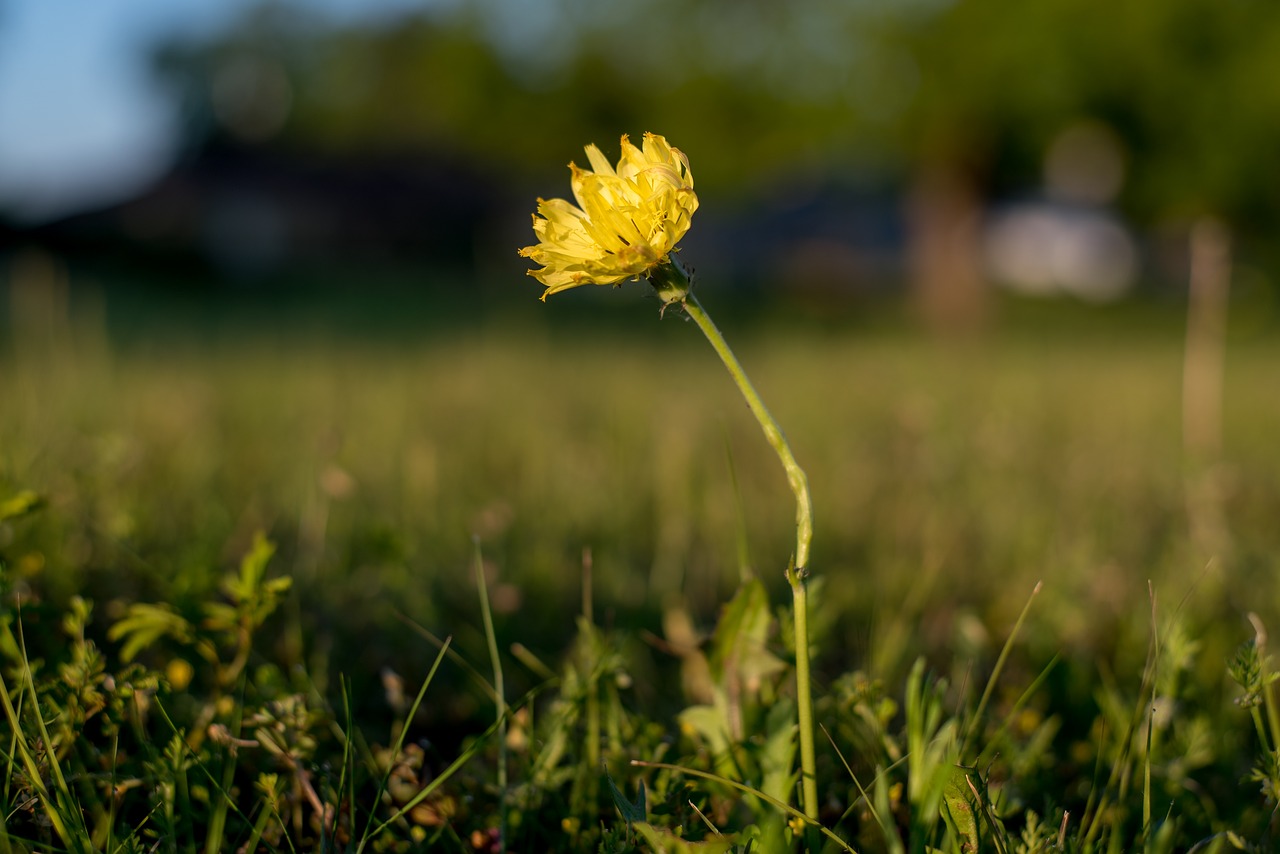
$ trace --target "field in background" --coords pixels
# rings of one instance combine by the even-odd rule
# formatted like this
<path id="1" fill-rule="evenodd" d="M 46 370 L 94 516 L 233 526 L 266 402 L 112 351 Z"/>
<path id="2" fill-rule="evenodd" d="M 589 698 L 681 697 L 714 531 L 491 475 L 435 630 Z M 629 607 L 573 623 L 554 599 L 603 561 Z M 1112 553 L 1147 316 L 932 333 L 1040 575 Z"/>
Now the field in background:
<path id="1" fill-rule="evenodd" d="M 660 719 L 688 704 L 667 677 L 677 666 L 659 638 L 678 601 L 708 630 L 746 568 L 765 580 L 779 609 L 787 601 L 781 576 L 791 545 L 791 502 L 775 459 L 697 330 L 625 290 L 598 324 L 563 301 L 477 315 L 423 309 L 419 326 L 389 310 L 392 332 L 380 335 L 272 310 L 247 318 L 190 312 L 185 325 L 120 317 L 113 303 L 74 301 L 70 312 L 10 306 L 8 343 L 0 357 L 0 497 L 31 488 L 46 501 L 41 512 L 0 529 L 2 551 L 54 614 L 73 593 L 94 599 L 97 636 L 134 601 L 164 601 L 193 616 L 261 530 L 280 546 L 270 572 L 293 576 L 295 586 L 258 654 L 304 669 L 323 692 L 343 673 L 356 687 L 357 711 L 375 721 L 385 714 L 378 673 L 389 667 L 417 685 L 437 651 L 416 627 L 455 637 L 455 649 L 480 669 L 487 660 L 471 566 L 474 536 L 486 562 L 500 648 L 519 642 L 553 664 L 573 638 L 589 551 L 596 620 L 631 637 L 632 703 Z M 1017 696 L 1056 655 L 1062 658 L 1030 703 L 1039 715 L 1060 717 L 1059 757 L 1089 738 L 1105 685 L 1137 694 L 1155 611 L 1157 627 L 1190 640 L 1181 672 L 1220 731 L 1242 746 L 1252 732 L 1224 663 L 1253 632 L 1247 613 L 1280 632 L 1280 398 L 1276 383 L 1280 342 L 1257 333 L 1228 338 L 1221 461 L 1188 460 L 1181 445 L 1183 332 L 1168 308 L 1116 309 L 1057 323 L 1015 305 L 1030 318 L 968 343 L 927 342 L 893 322 L 780 310 L 779 319 L 728 317 L 723 326 L 809 473 L 816 512 L 814 626 L 820 696 L 838 675 L 860 669 L 896 691 L 918 655 L 957 686 L 981 684 L 1037 581 L 1043 584 L 1001 686 Z M 424 724 L 485 721 L 491 707 L 462 670 L 447 665 Z M 25 615 L 28 644 L 58 643 L 55 623 L 33 605 Z M 512 696 L 535 681 L 512 663 Z M 713 313 L 728 295 L 707 295 Z"/>

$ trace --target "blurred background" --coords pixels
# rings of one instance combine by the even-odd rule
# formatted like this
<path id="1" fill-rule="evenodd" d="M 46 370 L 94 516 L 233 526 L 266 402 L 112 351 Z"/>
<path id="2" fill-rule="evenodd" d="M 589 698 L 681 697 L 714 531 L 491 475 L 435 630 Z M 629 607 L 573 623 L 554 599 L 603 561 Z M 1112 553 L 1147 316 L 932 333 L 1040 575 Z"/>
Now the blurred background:
<path id="1" fill-rule="evenodd" d="M 459 635 L 459 647 L 485 660 L 470 579 L 473 534 L 483 542 L 503 637 L 556 649 L 572 633 L 585 549 L 593 549 L 598 596 L 655 628 L 671 595 L 685 596 L 705 624 L 751 566 L 781 593 L 792 508 L 776 462 L 696 331 L 658 313 L 642 286 L 580 289 L 543 304 L 517 248 L 531 242 L 534 199 L 569 195 L 567 163 L 592 141 L 616 159 L 620 134 L 661 133 L 688 154 L 701 203 L 682 255 L 810 472 L 816 508 L 815 558 L 832 581 L 816 624 L 831 654 L 903 673 L 916 653 L 995 649 L 1038 578 L 1052 579 L 1041 647 L 1105 654 L 1130 634 L 1145 649 L 1148 580 L 1198 596 L 1205 624 L 1236 626 L 1277 584 L 1276 303 L 1280 258 L 1280 7 L 1269 0 L 795 0 L 312 0 L 0 0 L 0 490 L 35 489 L 49 506 L 27 529 L 0 529 L 0 550 L 55 599 L 78 591 L 106 602 L 161 598 L 193 613 L 262 529 L 281 545 L 274 571 L 296 576 L 293 624 L 328 641 L 282 633 L 282 656 L 363 656 L 368 672 L 422 650 L 404 617 Z M 1200 304 L 1198 333 L 1186 338 L 1187 305 Z M 1241 639 L 1224 629 L 1213 666 Z M 1205 293 L 1188 300 L 1196 266 Z"/>
<path id="2" fill-rule="evenodd" d="M 689 155 L 703 204 L 684 248 L 707 284 L 826 302 L 873 296 L 902 297 L 934 329 L 979 329 L 992 318 L 995 290 L 1098 302 L 1176 294 L 1187 286 L 1187 230 L 1204 216 L 1226 223 L 1241 259 L 1247 296 L 1268 305 L 1280 256 L 1269 238 L 1280 224 L 1280 78 L 1273 71 L 1280 40 L 1280 11 L 1257 1 L 1150 0 L 1117 6 L 1103 0 L 1061 0 L 1012 6 L 992 0 L 808 0 L 783 6 L 761 0 L 639 0 L 611 4 L 566 0 L 316 0 L 301 2 L 115 0 L 94 5 L 8 0 L 0 4 L 0 236 L 10 258 L 31 246 L 98 275 L 129 279 L 156 273 L 172 286 L 269 289 L 310 276 L 309 287 L 501 290 L 504 300 L 538 292 L 513 249 L 528 242 L 533 197 L 568 194 L 566 165 L 591 140 L 616 158 L 620 133 L 660 132 Z"/>

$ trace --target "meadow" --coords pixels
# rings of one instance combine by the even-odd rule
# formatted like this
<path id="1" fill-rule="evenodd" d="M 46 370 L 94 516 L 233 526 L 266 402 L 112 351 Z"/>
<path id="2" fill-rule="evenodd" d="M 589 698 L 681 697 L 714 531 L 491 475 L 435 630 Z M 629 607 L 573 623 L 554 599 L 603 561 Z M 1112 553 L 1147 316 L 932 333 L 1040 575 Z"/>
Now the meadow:
<path id="1" fill-rule="evenodd" d="M 815 508 L 811 625 L 824 837 L 808 831 L 776 802 L 794 803 L 794 723 L 786 568 L 794 513 L 781 470 L 723 370 L 694 327 L 627 288 L 539 304 L 533 291 L 464 298 L 337 296 L 320 310 L 306 297 L 166 297 L 33 287 L 12 292 L 0 365 L 0 546 L 5 704 L 2 850 L 775 851 L 806 845 L 831 851 L 1077 851 L 1272 850 L 1280 779 L 1279 728 L 1265 633 L 1280 630 L 1280 403 L 1275 332 L 1240 315 L 1227 334 L 1220 446 L 1190 454 L 1183 445 L 1183 308 L 1175 299 L 1102 308 L 1010 303 L 987 336 L 945 343 L 917 333 L 891 307 L 845 303 L 733 311 L 728 291 L 705 296 L 808 472 Z"/>

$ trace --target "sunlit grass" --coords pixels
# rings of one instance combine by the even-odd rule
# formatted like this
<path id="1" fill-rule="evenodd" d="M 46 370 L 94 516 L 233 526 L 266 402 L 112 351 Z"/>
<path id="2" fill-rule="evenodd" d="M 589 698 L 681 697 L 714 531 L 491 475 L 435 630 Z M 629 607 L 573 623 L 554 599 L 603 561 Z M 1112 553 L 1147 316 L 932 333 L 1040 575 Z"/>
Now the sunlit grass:
<path id="1" fill-rule="evenodd" d="M 271 685 L 327 703 L 332 727 L 351 736 L 326 743 L 332 779 L 314 782 L 324 799 L 392 773 L 426 784 L 412 757 L 377 753 L 403 711 L 389 702 L 384 667 L 416 691 L 439 652 L 418 629 L 443 637 L 480 674 L 493 671 L 475 581 L 473 536 L 479 540 L 498 650 L 537 658 L 505 658 L 511 839 L 542 848 L 599 842 L 596 808 L 613 821 L 607 786 L 576 754 L 586 696 L 598 696 L 603 759 L 628 799 L 646 779 L 651 825 L 668 827 L 687 799 L 726 835 L 765 819 L 736 807 L 736 789 L 667 771 L 632 777 L 626 759 L 694 766 L 711 746 L 677 727 L 676 716 L 731 673 L 712 655 L 708 674 L 675 626 L 682 614 L 706 635 L 739 587 L 739 542 L 774 603 L 785 601 L 784 566 L 793 546 L 787 485 L 735 390 L 691 326 L 672 318 L 595 329 L 489 318 L 388 341 L 262 333 L 169 346 L 77 332 L 15 334 L 0 361 L 0 501 L 31 488 L 44 506 L 0 524 L 10 626 L 20 618 L 31 659 L 64 660 L 61 615 L 75 593 L 96 603 L 86 632 L 118 675 L 120 646 L 104 636 L 134 602 L 165 602 L 195 624 L 261 530 L 277 545 L 271 575 L 292 577 L 293 589 L 255 636 L 247 678 L 270 662 L 281 674 L 256 684 L 246 703 L 264 701 Z M 1229 828 L 1266 847 L 1270 803 L 1250 777 L 1267 717 L 1236 707 L 1226 665 L 1260 625 L 1280 628 L 1276 557 L 1280 552 L 1280 397 L 1273 392 L 1280 348 L 1262 338 L 1228 342 L 1220 496 L 1230 538 L 1213 549 L 1190 536 L 1181 435 L 1181 338 L 1176 326 L 1127 336 L 1060 330 L 942 346 L 905 333 L 798 321 L 775 325 L 727 321 L 726 331 L 808 472 L 816 511 L 812 626 L 818 713 L 869 798 L 820 739 L 823 822 L 860 850 L 894 850 L 886 832 L 944 835 L 925 790 L 893 785 L 948 770 L 906 761 L 906 745 L 946 729 L 973 733 L 996 803 L 1010 833 L 1057 839 L 1064 809 L 1072 850 L 1142 841 L 1143 793 L 1177 849 Z M 471 829 L 498 826 L 494 735 L 465 745 L 463 736 L 495 728 L 493 699 L 451 658 L 434 675 L 409 739 L 432 739 L 425 762 L 438 772 L 464 754 L 473 759 L 427 801 L 446 815 L 444 798 L 482 795 L 486 806 L 431 828 L 426 841 L 468 851 Z M 787 689 L 766 676 L 757 693 L 742 696 L 744 722 L 764 740 L 737 757 L 745 773 L 775 760 Z M 242 780 L 232 834 L 291 832 L 294 790 L 281 783 L 282 825 L 263 812 L 271 797 Z M 215 676 L 199 668 L 190 689 L 160 699 L 179 727 L 191 726 Z M 973 715 L 995 662 L 1038 581 L 1043 584 L 978 721 Z M 595 625 L 581 624 L 583 549 L 590 549 Z M 169 639 L 141 655 L 156 670 L 191 650 Z M 394 816 L 368 803 L 351 839 Z M 785 663 L 787 631 L 773 624 L 764 642 Z M 78 756 L 58 758 L 65 778 L 76 780 Z M 56 674 L 31 667 L 33 685 Z M 63 799 L 88 797 L 73 781 Z M 22 669 L 4 671 L 14 693 Z M 394 821 L 386 832 L 416 840 Z"/>

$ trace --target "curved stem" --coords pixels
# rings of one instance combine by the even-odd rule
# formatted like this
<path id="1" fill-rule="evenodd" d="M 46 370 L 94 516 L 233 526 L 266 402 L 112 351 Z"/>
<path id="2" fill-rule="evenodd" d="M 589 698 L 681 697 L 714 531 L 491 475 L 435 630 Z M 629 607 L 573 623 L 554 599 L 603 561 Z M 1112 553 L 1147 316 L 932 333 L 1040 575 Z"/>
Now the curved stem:
<path id="1" fill-rule="evenodd" d="M 690 292 L 683 301 L 683 309 L 699 327 L 718 354 L 728 370 L 779 458 L 796 501 L 796 546 L 794 567 L 788 569 L 787 578 L 793 585 L 807 577 L 809 552 L 812 535 L 812 508 L 807 477 L 796 461 L 785 437 L 724 338 L 696 297 Z"/>
<path id="2" fill-rule="evenodd" d="M 795 460 L 787 440 L 719 330 L 693 294 L 687 290 L 687 274 L 673 260 L 673 265 L 686 282 L 686 291 L 679 301 L 688 315 L 698 326 L 722 360 L 781 462 L 796 502 L 796 549 L 793 562 L 785 574 L 793 592 L 797 695 L 803 806 L 805 815 L 816 820 L 818 815 L 818 800 L 807 620 L 807 586 L 809 550 L 812 533 L 812 510 L 807 477 Z"/>

